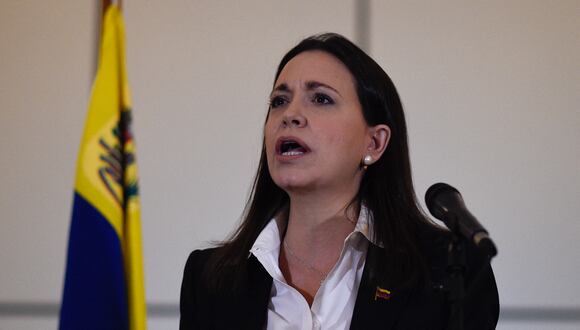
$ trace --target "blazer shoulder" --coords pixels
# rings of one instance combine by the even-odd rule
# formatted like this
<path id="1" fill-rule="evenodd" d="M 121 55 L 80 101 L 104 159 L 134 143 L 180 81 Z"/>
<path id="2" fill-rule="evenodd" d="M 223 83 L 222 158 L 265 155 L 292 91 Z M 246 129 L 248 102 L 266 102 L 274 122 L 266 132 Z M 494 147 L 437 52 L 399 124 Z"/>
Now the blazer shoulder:
<path id="1" fill-rule="evenodd" d="M 216 271 L 213 264 L 223 251 L 220 247 L 193 251 L 189 256 L 185 266 L 180 299 L 180 329 L 255 329 L 262 328 L 266 321 L 268 299 L 272 282 L 271 278 L 255 257 L 251 256 L 238 264 L 229 264 Z M 222 276 L 220 283 L 212 283 L 218 275 Z M 237 281 L 237 285 L 233 285 L 233 279 Z M 220 274 L 215 273 L 218 270 Z"/>
<path id="2" fill-rule="evenodd" d="M 188 270 L 199 269 L 197 270 L 204 268 L 210 258 L 219 248 L 209 248 L 207 249 L 200 249 L 192 251 L 189 255 L 186 262 L 184 271 L 187 272 Z"/>
<path id="3" fill-rule="evenodd" d="M 207 295 L 207 286 L 203 284 L 202 277 L 209 259 L 218 248 L 211 248 L 202 250 L 195 250 L 190 253 L 188 257 L 184 268 L 180 296 L 180 329 L 199 329 L 203 321 L 199 318 L 200 312 L 206 304 L 201 303 Z"/>

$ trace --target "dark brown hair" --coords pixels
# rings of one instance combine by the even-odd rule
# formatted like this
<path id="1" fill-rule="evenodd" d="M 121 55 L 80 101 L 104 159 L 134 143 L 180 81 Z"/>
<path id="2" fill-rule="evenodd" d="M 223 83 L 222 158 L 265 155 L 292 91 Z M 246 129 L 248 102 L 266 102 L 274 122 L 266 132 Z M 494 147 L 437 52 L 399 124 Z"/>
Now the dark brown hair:
<path id="1" fill-rule="evenodd" d="M 389 77 L 379 65 L 361 49 L 344 37 L 333 33 L 312 36 L 303 40 L 283 57 L 277 69 L 274 83 L 288 62 L 300 53 L 310 51 L 323 51 L 337 58 L 348 68 L 356 83 L 356 89 L 365 120 L 369 126 L 385 124 L 391 129 L 391 139 L 382 157 L 366 170 L 357 195 L 354 201 L 359 206 L 361 202 L 372 212 L 375 238 L 384 245 L 384 254 L 372 257 L 379 259 L 374 261 L 386 266 L 391 284 L 402 286 L 415 282 L 423 275 L 424 259 L 419 248 L 417 232 L 420 228 L 434 227 L 418 206 L 413 186 L 407 138 L 407 129 L 402 105 L 394 85 Z M 275 214 L 290 203 L 288 195 L 273 182 L 267 166 L 265 148 L 263 144 L 259 164 L 250 196 L 247 202 L 242 222 L 230 239 L 220 244 L 220 248 L 215 252 L 207 270 L 208 279 L 214 288 L 221 288 L 226 283 L 235 283 L 238 272 L 226 271 L 231 267 L 243 267 L 254 242 L 262 230 Z M 226 275 L 235 277 L 226 279 Z"/>

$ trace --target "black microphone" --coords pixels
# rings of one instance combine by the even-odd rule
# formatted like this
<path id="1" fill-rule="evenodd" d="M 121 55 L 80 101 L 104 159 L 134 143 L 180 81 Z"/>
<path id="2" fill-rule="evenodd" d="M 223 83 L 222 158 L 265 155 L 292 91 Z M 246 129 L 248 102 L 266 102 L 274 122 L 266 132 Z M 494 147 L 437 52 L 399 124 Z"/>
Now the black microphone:
<path id="1" fill-rule="evenodd" d="M 489 236 L 486 230 L 470 212 L 466 207 L 461 195 L 457 189 L 445 183 L 436 183 L 427 190 L 425 197 L 425 201 L 428 209 L 434 217 L 444 222 L 450 230 L 463 236 L 491 258 L 497 254 L 497 248 Z"/>

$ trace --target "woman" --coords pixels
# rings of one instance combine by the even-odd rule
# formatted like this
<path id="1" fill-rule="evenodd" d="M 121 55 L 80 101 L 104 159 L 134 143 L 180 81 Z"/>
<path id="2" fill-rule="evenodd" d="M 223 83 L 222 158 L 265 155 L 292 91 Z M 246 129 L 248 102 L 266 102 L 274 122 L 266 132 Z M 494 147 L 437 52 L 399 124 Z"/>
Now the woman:
<path id="1" fill-rule="evenodd" d="M 405 119 L 397 92 L 389 77 L 370 57 L 344 37 L 334 34 L 322 34 L 305 39 L 285 55 L 277 70 L 264 130 L 264 142 L 259 166 L 243 222 L 231 238 L 216 248 L 192 252 L 186 264 L 181 294 L 181 329 L 444 329 L 450 316 L 445 291 L 439 290 L 445 278 L 446 250 L 449 239 L 448 233 L 432 224 L 419 209 L 412 185 Z M 476 251 L 467 251 L 466 296 L 463 302 L 465 329 L 494 329 L 497 322 L 499 307 L 496 284 L 490 267 Z"/>

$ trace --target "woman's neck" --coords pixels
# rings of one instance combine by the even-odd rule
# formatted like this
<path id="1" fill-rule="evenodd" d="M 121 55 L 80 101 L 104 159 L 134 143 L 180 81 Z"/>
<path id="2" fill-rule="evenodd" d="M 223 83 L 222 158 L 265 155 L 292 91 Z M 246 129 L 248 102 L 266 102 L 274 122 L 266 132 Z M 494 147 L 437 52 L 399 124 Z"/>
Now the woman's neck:
<path id="1" fill-rule="evenodd" d="M 289 212 L 285 238 L 286 243 L 297 253 L 318 259 L 317 256 L 333 259 L 331 256 L 338 258 L 345 238 L 353 231 L 358 215 L 358 205 L 351 205 L 352 196 L 333 196 L 291 195 Z"/>
<path id="2" fill-rule="evenodd" d="M 321 284 L 337 262 L 343 247 L 344 240 L 354 229 L 358 213 L 358 207 L 350 206 L 352 198 L 339 198 L 335 195 L 331 198 L 314 198 L 314 196 L 296 196 L 290 195 L 290 205 L 286 230 L 280 249 L 279 266 L 288 284 L 297 289 L 307 301 L 310 306 Z"/>

